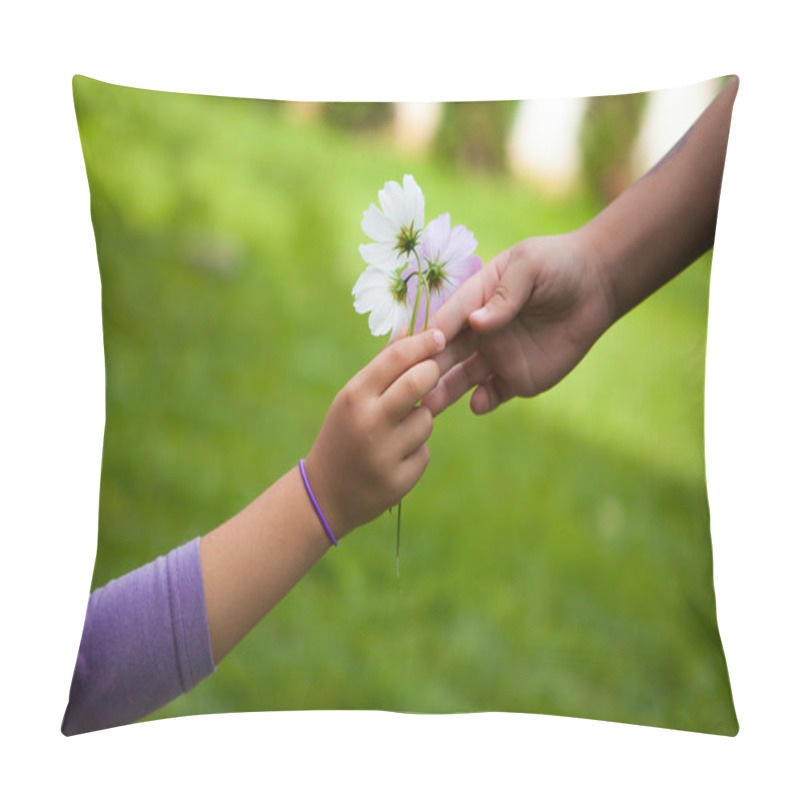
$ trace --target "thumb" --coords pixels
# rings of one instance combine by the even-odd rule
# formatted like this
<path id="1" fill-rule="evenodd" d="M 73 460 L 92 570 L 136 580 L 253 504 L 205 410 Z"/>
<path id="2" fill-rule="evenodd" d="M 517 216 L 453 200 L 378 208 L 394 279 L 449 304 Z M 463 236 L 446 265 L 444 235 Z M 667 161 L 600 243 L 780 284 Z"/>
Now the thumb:
<path id="1" fill-rule="evenodd" d="M 484 306 L 471 313 L 468 319 L 472 328 L 481 334 L 493 333 L 511 322 L 530 298 L 536 279 L 535 263 L 524 257 L 521 248 L 515 247 L 510 251 L 508 259 L 502 267 L 498 264 L 498 271 L 502 268 L 499 281 L 493 293 Z"/>

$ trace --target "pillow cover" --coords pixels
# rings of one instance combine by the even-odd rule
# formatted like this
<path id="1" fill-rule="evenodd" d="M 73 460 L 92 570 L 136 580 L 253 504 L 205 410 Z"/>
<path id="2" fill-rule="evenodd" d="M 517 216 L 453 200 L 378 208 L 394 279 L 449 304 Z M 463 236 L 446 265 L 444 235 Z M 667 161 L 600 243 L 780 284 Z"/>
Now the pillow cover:
<path id="1" fill-rule="evenodd" d="M 361 214 L 384 182 L 412 172 L 439 206 L 476 233 L 483 260 L 525 238 L 579 228 L 653 162 L 654 141 L 675 112 L 666 93 L 595 98 L 564 104 L 467 103 L 395 107 L 389 104 L 309 104 L 176 94 L 121 87 L 75 76 L 75 104 L 90 189 L 102 289 L 106 382 L 106 420 L 94 589 L 219 526 L 307 453 L 336 392 L 379 348 L 352 307 L 351 289 L 360 271 Z M 728 735 L 739 731 L 716 617 L 703 448 L 703 387 L 710 253 L 612 326 L 570 376 L 535 400 L 512 402 L 477 421 L 462 401 L 436 419 L 430 467 L 403 505 L 402 572 L 395 576 L 395 519 L 385 514 L 324 558 L 207 679 L 148 718 L 228 711 L 320 709 L 377 709 L 429 713 L 511 711 L 572 716 Z M 561 151 L 523 147 L 548 127 L 560 132 Z M 673 120 L 674 142 L 702 108 L 716 83 L 697 88 L 702 102 L 687 118 Z M 508 144 L 513 142 L 512 172 L 505 167 Z"/>

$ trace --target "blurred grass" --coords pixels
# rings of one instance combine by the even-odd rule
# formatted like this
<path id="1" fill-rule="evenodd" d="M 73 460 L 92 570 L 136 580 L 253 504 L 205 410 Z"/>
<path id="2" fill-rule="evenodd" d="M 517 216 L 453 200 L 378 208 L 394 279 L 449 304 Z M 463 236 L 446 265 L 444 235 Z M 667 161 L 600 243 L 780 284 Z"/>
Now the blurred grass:
<path id="1" fill-rule="evenodd" d="M 616 325 L 567 379 L 536 401 L 511 403 L 486 418 L 473 419 L 464 401 L 437 420 L 428 472 L 404 503 L 400 582 L 394 575 L 394 519 L 387 514 L 354 534 L 320 563 L 222 664 L 215 675 L 152 717 L 227 711 L 320 708 L 373 708 L 420 712 L 517 711 L 570 715 L 726 734 L 738 730 L 716 621 L 703 456 L 703 377 L 710 259 L 708 255 Z M 425 191 L 428 218 L 444 212 L 475 231 L 483 259 L 528 236 L 574 229 L 599 210 L 588 202 L 547 200 L 507 176 L 458 172 L 431 158 L 400 156 L 379 137 L 354 139 L 326 125 L 294 119 L 280 103 L 139 91 L 75 77 L 75 101 L 92 197 L 92 213 L 102 277 L 107 410 L 94 588 L 213 528 L 236 512 L 307 453 L 334 394 L 381 346 L 352 308 L 350 291 L 360 271 L 361 215 L 385 181 L 412 172 Z"/>

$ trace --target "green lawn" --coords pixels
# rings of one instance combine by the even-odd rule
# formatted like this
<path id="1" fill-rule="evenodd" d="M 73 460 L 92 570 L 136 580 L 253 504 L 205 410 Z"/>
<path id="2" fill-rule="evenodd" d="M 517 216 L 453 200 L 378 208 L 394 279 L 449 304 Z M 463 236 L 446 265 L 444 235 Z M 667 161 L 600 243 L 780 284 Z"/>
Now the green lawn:
<path id="1" fill-rule="evenodd" d="M 394 575 L 394 518 L 386 515 L 352 535 L 319 563 L 306 578 L 199 687 L 154 715 L 301 708 L 374 708 L 426 712 L 511 710 L 590 717 L 730 734 L 738 730 L 716 625 L 702 444 L 703 380 L 710 257 L 705 257 L 614 327 L 565 381 L 537 400 L 512 402 L 486 418 L 473 419 L 464 401 L 436 420 L 430 469 L 404 503 L 400 581 Z M 77 78 L 76 104 L 92 194 L 92 213 L 102 274 L 107 411 L 94 587 L 144 563 L 225 521 L 307 453 L 335 393 L 382 345 L 352 308 L 351 289 L 360 271 L 361 215 L 385 181 L 412 172 L 425 192 L 427 218 L 446 212 L 475 232 L 484 259 L 525 237 L 574 229 L 598 210 L 584 200 L 555 201 L 505 176 L 476 175 L 426 158 L 400 155 L 381 136 L 359 137 L 293 117 L 282 104 L 134 91 Z"/>

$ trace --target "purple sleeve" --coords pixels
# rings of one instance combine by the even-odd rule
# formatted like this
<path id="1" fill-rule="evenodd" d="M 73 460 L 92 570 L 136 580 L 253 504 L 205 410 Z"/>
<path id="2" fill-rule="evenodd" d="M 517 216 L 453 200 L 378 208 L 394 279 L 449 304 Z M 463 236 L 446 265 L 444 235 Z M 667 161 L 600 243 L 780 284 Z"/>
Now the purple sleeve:
<path id="1" fill-rule="evenodd" d="M 144 566 L 108 583 L 91 594 L 62 730 L 63 735 L 70 735 L 127 724 L 141 718 L 190 689 L 215 670 L 208 628 L 200 562 L 199 542 L 197 538 Z"/>

